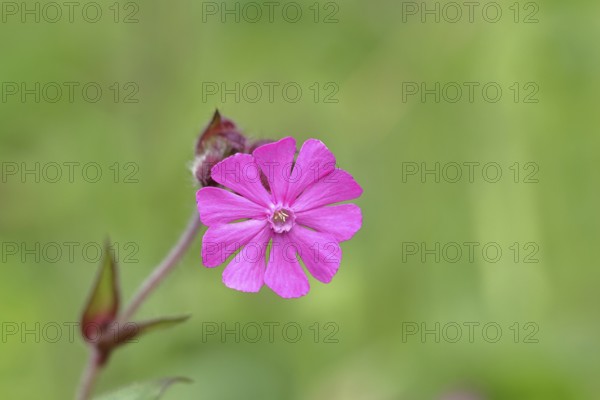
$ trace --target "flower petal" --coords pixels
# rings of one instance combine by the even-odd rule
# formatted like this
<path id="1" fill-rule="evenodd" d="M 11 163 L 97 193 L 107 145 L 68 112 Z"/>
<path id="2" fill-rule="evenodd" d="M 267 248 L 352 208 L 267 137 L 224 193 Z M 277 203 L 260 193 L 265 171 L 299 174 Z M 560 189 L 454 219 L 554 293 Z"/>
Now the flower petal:
<path id="1" fill-rule="evenodd" d="M 297 225 L 289 232 L 289 239 L 296 247 L 301 258 L 309 272 L 318 280 L 324 283 L 329 283 L 338 270 L 341 261 L 342 253 L 338 241 L 331 235 L 313 231 Z"/>
<path id="2" fill-rule="evenodd" d="M 276 234 L 273 238 L 270 257 L 264 279 L 266 285 L 272 289 L 275 293 L 284 298 L 294 298 L 306 295 L 310 289 L 309 282 L 296 257 L 294 246 L 290 244 L 286 234 Z"/>
<path id="3" fill-rule="evenodd" d="M 225 224 L 236 220 L 248 218 L 254 218 L 259 219 L 265 216 L 268 209 L 257 204 L 245 198 L 223 189 L 214 187 L 204 187 L 197 191 L 196 197 L 198 209 L 202 223 L 208 226 L 219 224 Z"/>
<path id="4" fill-rule="evenodd" d="M 338 242 L 349 240 L 361 228 L 362 222 L 361 208 L 353 204 L 343 204 L 341 205 L 329 206 L 321 207 L 306 211 L 296 213 L 296 223 L 302 225 L 306 226 L 320 232 L 332 235 Z"/>
<path id="5" fill-rule="evenodd" d="M 292 202 L 311 184 L 316 182 L 324 176 L 330 173 L 334 170 L 336 162 L 335 157 L 327 147 L 320 141 L 316 139 L 310 139 L 305 141 L 300 151 L 290 177 L 290 181 L 286 198 L 287 201 Z"/>
<path id="6" fill-rule="evenodd" d="M 298 198 L 292 205 L 292 209 L 297 213 L 314 209 L 326 205 L 338 202 L 350 200 L 359 197 L 362 193 L 362 189 L 349 173 L 340 169 L 337 169 L 322 178 L 317 182 L 309 186 Z"/>
<path id="7" fill-rule="evenodd" d="M 262 184 L 260 178 L 260 169 L 251 155 L 238 153 L 216 164 L 211 171 L 211 177 L 218 183 L 230 189 L 244 197 L 262 206 L 269 206 L 271 203 L 270 195 Z"/>
<path id="8" fill-rule="evenodd" d="M 290 137 L 286 137 L 276 142 L 267 144 L 259 147 L 253 152 L 253 156 L 267 178 L 270 187 L 274 202 L 284 202 L 287 191 L 296 149 L 296 143 L 294 138 Z"/>
<path id="9" fill-rule="evenodd" d="M 223 283 L 230 288 L 245 292 L 258 292 L 264 284 L 264 277 L 266 266 L 266 262 L 265 255 L 267 246 L 271 236 L 271 229 L 265 226 L 246 246 L 241 249 L 240 253 L 237 254 L 228 265 L 223 272 Z"/>
<path id="10" fill-rule="evenodd" d="M 214 267 L 223 263 L 227 258 L 241 247 L 244 246 L 264 228 L 268 225 L 266 220 L 250 219 L 252 220 L 229 224 L 216 225 L 209 227 L 204 236 L 202 242 L 202 259 L 205 266 L 210 267 Z"/>

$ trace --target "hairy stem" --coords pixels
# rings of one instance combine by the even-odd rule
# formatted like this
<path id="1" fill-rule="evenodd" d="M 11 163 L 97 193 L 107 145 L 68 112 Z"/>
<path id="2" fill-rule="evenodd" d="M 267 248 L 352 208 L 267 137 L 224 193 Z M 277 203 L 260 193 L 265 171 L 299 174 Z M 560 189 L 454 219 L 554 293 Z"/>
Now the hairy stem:
<path id="1" fill-rule="evenodd" d="M 100 369 L 99 354 L 97 350 L 94 346 L 90 346 L 90 352 L 88 362 L 84 371 L 83 372 L 78 390 L 76 397 L 77 400 L 87 400 L 90 396 L 94 385 L 97 379 Z"/>
<path id="2" fill-rule="evenodd" d="M 198 214 L 195 210 L 185 230 L 181 235 L 178 241 L 161 263 L 157 266 L 151 274 L 143 283 L 133 297 L 129 305 L 120 315 L 118 319 L 118 323 L 125 323 L 129 320 L 142 304 L 151 292 L 158 287 L 158 286 L 175 266 L 185 253 L 193 241 L 201 225 Z"/>

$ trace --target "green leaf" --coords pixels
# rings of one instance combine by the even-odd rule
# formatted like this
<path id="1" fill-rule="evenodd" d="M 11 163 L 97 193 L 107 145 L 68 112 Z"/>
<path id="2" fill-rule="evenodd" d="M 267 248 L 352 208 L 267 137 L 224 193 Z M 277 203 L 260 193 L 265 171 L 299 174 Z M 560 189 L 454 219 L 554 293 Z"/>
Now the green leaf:
<path id="1" fill-rule="evenodd" d="M 113 392 L 99 396 L 94 398 L 94 400 L 158 400 L 173 383 L 192 383 L 190 379 L 182 377 L 175 377 L 173 378 L 166 378 L 158 380 L 141 383 L 136 383 Z"/>
<path id="2" fill-rule="evenodd" d="M 127 323 L 122 326 L 115 341 L 115 345 L 123 344 L 149 332 L 156 330 L 169 328 L 184 322 L 190 318 L 190 315 L 183 315 L 185 316 L 171 317 L 164 317 L 141 322 L 133 322 Z"/>
<path id="3" fill-rule="evenodd" d="M 105 243 L 103 253 L 103 259 L 93 287 L 92 292 L 81 318 L 81 329 L 83 337 L 88 341 L 94 341 L 98 340 L 101 332 L 107 325 L 114 321 L 119 309 L 119 289 L 117 271 L 117 265 L 110 247 L 108 239 Z"/>

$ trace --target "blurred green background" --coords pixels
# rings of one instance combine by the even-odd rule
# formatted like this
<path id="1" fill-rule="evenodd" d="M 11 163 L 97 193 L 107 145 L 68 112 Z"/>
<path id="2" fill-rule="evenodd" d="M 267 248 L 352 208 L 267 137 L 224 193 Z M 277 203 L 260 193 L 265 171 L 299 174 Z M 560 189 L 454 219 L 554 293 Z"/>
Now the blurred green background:
<path id="1" fill-rule="evenodd" d="M 138 318 L 191 313 L 192 320 L 171 330 L 149 335 L 117 352 L 97 383 L 97 394 L 129 383 L 167 376 L 188 376 L 195 383 L 173 387 L 165 399 L 594 399 L 599 391 L 598 261 L 593 252 L 598 243 L 598 125 L 600 5 L 595 1 L 518 3 L 517 23 L 513 2 L 498 2 L 503 17 L 496 23 L 485 21 L 478 6 L 471 24 L 464 6 L 462 18 L 453 24 L 454 12 L 442 1 L 438 24 L 435 15 L 407 14 L 406 3 L 391 0 L 372 2 L 319 2 L 316 24 L 314 2 L 295 2 L 304 12 L 296 24 L 284 20 L 281 2 L 269 23 L 267 14 L 253 24 L 254 12 L 240 3 L 240 23 L 234 15 L 208 14 L 207 3 L 193 1 L 121 3 L 97 2 L 104 14 L 96 24 L 85 21 L 78 7 L 71 23 L 67 14 L 52 24 L 55 12 L 40 2 L 40 23 L 21 8 L 35 9 L 35 2 L 16 3 L 17 11 L 4 4 L 0 32 L 2 99 L 0 106 L 0 160 L 5 168 L 72 162 L 100 164 L 103 175 L 97 184 L 85 181 L 78 166 L 72 183 L 65 174 L 54 184 L 44 176 L 3 173 L 0 189 L 0 240 L 4 246 L 0 271 L 0 397 L 8 399 L 71 399 L 87 356 L 82 340 L 69 338 L 65 323 L 76 322 L 98 266 L 77 247 L 72 258 L 22 251 L 53 243 L 99 243 L 109 236 L 122 253 L 139 262 L 121 262 L 121 281 L 125 301 L 177 238 L 195 207 L 195 186 L 189 171 L 194 141 L 217 107 L 250 135 L 260 138 L 321 138 L 335 153 L 340 167 L 350 171 L 365 190 L 359 201 L 364 217 L 363 228 L 344 248 L 341 270 L 329 286 L 311 280 L 312 290 L 304 299 L 282 300 L 266 288 L 256 295 L 233 292 L 221 283 L 222 268 L 206 269 L 201 265 L 199 237 L 179 267 L 141 309 Z M 465 175 L 456 183 L 429 175 L 402 176 L 404 163 L 431 168 L 438 162 L 441 169 L 449 163 L 499 163 L 503 176 L 494 184 L 483 179 L 479 167 L 471 184 Z M 267 340 L 268 328 L 258 342 L 215 335 L 202 339 L 208 322 L 229 327 L 277 322 L 273 344 Z M 405 253 L 409 241 L 432 248 L 437 244 L 479 242 L 473 263 L 464 255 L 455 263 L 429 255 Z M 279 82 L 272 103 L 265 92 L 256 103 L 251 89 L 239 99 L 206 93 L 207 82 L 237 84 Z M 57 102 L 46 101 L 54 95 L 12 94 L 12 83 L 79 82 L 72 103 L 65 92 Z M 452 92 L 403 98 L 404 82 L 426 83 L 429 88 L 455 81 L 465 90 L 458 102 L 447 101 Z M 104 90 L 98 102 L 86 101 L 79 90 L 86 82 L 95 82 Z M 480 247 L 494 241 L 504 250 L 498 263 L 486 262 Z M 297 103 L 286 100 L 280 92 L 283 84 L 295 81 L 304 91 Z M 504 90 L 498 102 L 485 100 L 480 87 L 494 81 Z M 300 339 L 293 344 L 282 336 L 281 326 L 291 322 L 303 328 Z M 503 330 L 496 344 L 481 332 L 486 323 Z M 524 183 L 527 162 L 537 166 L 536 183 Z M 43 339 L 55 336 L 47 323 L 60 323 L 62 336 L 55 344 Z M 529 241 L 535 246 L 537 263 L 523 263 Z M 465 82 L 479 82 L 473 102 L 468 101 Z M 439 333 L 407 335 L 407 326 L 435 330 Z M 451 344 L 453 322 L 462 327 L 462 338 Z M 532 87 L 538 89 L 535 103 L 524 102 Z M 471 342 L 465 323 L 478 323 Z M 516 184 L 511 166 L 518 161 L 520 174 Z M 334 87 L 337 102 L 324 102 Z M 521 250 L 515 262 L 512 244 L 516 242 Z M 324 339 L 336 327 L 333 344 Z M 538 23 L 523 22 L 532 12 Z M 125 174 L 139 181 L 127 184 Z M 515 99 L 514 81 L 521 90 Z M 315 322 L 320 335 L 315 344 Z M 7 334 L 17 324 L 19 333 Z"/>

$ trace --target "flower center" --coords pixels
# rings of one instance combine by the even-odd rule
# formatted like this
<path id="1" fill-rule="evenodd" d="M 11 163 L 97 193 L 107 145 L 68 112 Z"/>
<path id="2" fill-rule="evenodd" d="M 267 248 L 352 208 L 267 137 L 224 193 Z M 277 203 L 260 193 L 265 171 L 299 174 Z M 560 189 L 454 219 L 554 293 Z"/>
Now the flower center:
<path id="1" fill-rule="evenodd" d="M 289 210 L 282 208 L 278 208 L 274 210 L 269 219 L 272 229 L 277 233 L 289 232 L 295 223 L 295 216 L 293 212 Z"/>

